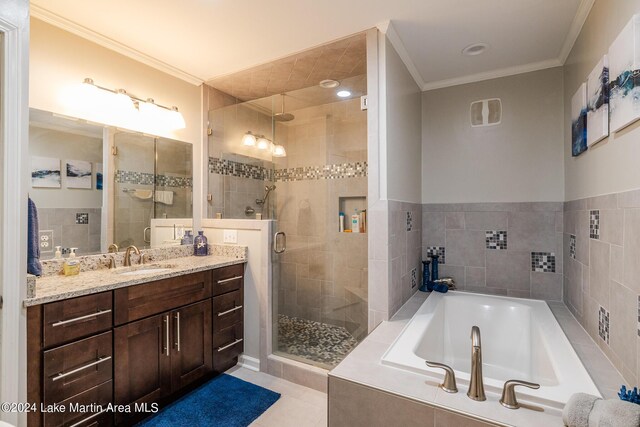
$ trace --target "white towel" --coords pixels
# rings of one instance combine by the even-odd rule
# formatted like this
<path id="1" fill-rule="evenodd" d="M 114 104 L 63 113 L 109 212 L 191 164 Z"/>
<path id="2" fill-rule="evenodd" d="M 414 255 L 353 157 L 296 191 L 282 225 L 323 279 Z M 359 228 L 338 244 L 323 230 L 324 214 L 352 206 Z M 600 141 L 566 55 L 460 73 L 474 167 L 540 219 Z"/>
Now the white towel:
<path id="1" fill-rule="evenodd" d="M 146 200 L 151 199 L 153 195 L 153 190 L 135 189 L 133 193 L 133 196 L 139 199 Z"/>
<path id="2" fill-rule="evenodd" d="M 597 400 L 594 404 L 593 408 L 589 416 L 589 427 L 636 427 L 640 426 L 640 405 L 633 403 L 616 399 L 609 400 Z"/>
<path id="3" fill-rule="evenodd" d="M 155 201 L 166 205 L 172 205 L 173 203 L 173 199 L 174 195 L 173 191 L 166 191 L 159 190 L 155 191 Z"/>
<path id="4" fill-rule="evenodd" d="M 601 400 L 598 397 L 583 393 L 577 393 L 572 395 L 563 410 L 563 419 L 565 426 L 572 427 L 589 427 L 589 415 L 593 408 L 596 401 Z"/>

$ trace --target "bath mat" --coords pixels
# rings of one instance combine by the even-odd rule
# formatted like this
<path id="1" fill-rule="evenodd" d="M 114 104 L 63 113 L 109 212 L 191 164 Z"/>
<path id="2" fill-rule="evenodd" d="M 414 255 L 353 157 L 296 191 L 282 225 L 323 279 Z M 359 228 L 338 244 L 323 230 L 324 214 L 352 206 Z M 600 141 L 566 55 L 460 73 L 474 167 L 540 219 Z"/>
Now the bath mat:
<path id="1" fill-rule="evenodd" d="M 280 398 L 280 394 L 229 375 L 222 374 L 172 403 L 151 417 L 138 424 L 139 427 L 212 426 L 237 427 L 246 427 L 256 419 Z"/>

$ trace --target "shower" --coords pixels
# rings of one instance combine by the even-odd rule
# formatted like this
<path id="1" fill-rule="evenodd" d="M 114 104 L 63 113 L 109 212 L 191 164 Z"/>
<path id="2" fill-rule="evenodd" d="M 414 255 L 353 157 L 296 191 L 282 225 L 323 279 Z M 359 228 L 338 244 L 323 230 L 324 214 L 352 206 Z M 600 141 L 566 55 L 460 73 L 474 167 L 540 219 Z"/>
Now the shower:
<path id="1" fill-rule="evenodd" d="M 282 94 L 281 112 L 277 113 L 272 118 L 276 121 L 283 122 L 287 122 L 292 120 L 296 117 L 293 114 L 289 113 L 285 113 L 285 104 L 284 106 L 285 98 L 285 94 Z"/>
<path id="2" fill-rule="evenodd" d="M 256 199 L 256 204 L 258 205 L 262 205 L 266 202 L 271 191 L 274 191 L 276 188 L 275 184 L 270 186 L 265 186 L 265 194 L 263 198 L 261 199 Z"/>

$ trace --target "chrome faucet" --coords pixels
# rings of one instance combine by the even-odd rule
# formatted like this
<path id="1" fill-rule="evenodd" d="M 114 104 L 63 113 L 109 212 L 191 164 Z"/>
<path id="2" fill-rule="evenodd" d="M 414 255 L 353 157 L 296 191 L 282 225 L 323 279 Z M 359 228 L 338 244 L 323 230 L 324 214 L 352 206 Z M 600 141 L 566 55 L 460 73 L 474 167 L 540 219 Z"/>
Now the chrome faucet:
<path id="1" fill-rule="evenodd" d="M 124 267 L 131 266 L 131 251 L 133 250 L 138 255 L 140 255 L 140 251 L 135 245 L 131 245 L 126 248 L 126 250 L 124 260 Z"/>
<path id="2" fill-rule="evenodd" d="M 467 396 L 473 400 L 482 401 L 486 400 L 484 389 L 482 371 L 481 337 L 479 326 L 473 326 L 471 332 L 472 349 L 471 358 L 471 369 L 469 389 L 468 388 Z"/>

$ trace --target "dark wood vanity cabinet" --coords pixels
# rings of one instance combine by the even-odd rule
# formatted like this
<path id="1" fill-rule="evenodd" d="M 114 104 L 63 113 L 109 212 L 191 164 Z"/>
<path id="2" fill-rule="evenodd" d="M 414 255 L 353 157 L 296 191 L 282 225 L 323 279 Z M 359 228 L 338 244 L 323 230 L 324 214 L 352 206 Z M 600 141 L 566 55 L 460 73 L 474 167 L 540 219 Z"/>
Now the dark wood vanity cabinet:
<path id="1" fill-rule="evenodd" d="M 73 403 L 103 405 L 110 403 L 124 405 L 166 403 L 186 388 L 234 366 L 243 350 L 243 289 L 244 263 L 221 268 L 32 307 L 28 308 L 28 401 L 37 404 Z M 130 423 L 134 418 L 97 411 L 89 413 L 29 413 L 28 421 L 29 426 L 99 426 Z"/>

